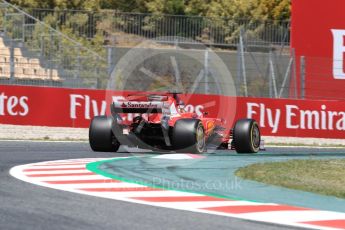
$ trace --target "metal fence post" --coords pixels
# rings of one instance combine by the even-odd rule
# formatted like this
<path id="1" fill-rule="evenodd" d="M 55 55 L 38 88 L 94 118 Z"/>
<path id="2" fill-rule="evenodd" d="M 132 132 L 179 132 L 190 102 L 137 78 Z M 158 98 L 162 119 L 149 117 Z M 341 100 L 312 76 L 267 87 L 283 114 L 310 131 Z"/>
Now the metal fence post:
<path id="1" fill-rule="evenodd" d="M 291 52 L 292 55 L 291 55 L 293 59 L 293 67 L 292 65 L 293 76 L 294 90 L 293 88 L 294 94 L 294 98 L 296 99 L 298 98 L 297 85 L 297 71 L 296 58 L 295 49 L 293 49 L 291 50 L 292 54 Z"/>
<path id="2" fill-rule="evenodd" d="M 274 98 L 272 97 L 277 98 L 277 92 L 276 79 L 274 67 L 272 53 L 272 51 L 270 51 L 269 56 L 270 76 L 269 74 L 270 78 L 270 96 L 272 98 Z M 271 88 L 273 88 L 273 90 L 272 90 Z M 271 92 L 273 91 L 273 93 Z M 274 95 L 272 94 L 274 93 Z"/>
<path id="3" fill-rule="evenodd" d="M 25 15 L 22 15 L 23 19 L 22 24 L 22 41 L 24 44 L 25 40 Z"/>
<path id="4" fill-rule="evenodd" d="M 286 83 L 289 77 L 290 74 L 291 76 L 293 61 L 294 61 L 292 57 L 291 57 L 286 71 L 284 77 L 283 82 L 281 86 L 281 88 L 279 94 L 279 98 L 281 98 L 284 90 L 286 86 Z"/>
<path id="5" fill-rule="evenodd" d="M 94 75 L 96 78 L 96 89 L 100 89 L 101 87 L 101 83 L 99 75 L 99 65 L 100 61 L 98 57 L 96 57 L 96 62 L 97 64 L 95 69 L 94 67 Z"/>
<path id="6" fill-rule="evenodd" d="M 238 43 L 237 46 L 237 73 L 236 84 L 236 88 L 240 87 L 241 86 L 242 74 L 242 69 L 241 56 L 241 52 L 240 43 Z"/>
<path id="7" fill-rule="evenodd" d="M 52 79 L 53 75 L 52 77 L 53 62 L 52 64 L 53 59 L 52 61 L 53 57 L 52 59 L 53 46 L 54 48 L 53 39 L 52 33 L 53 32 L 49 31 L 49 37 L 50 41 L 49 44 L 49 48 L 50 50 L 48 55 L 49 59 L 49 63 L 50 75 L 50 79 Z M 44 59 L 45 55 L 45 53 L 43 57 Z"/>
<path id="8" fill-rule="evenodd" d="M 7 35 L 7 23 L 8 25 L 7 19 L 8 7 L 6 7 L 4 17 L 3 16 L 4 23 L 3 21 L 4 27 L 4 34 Z"/>
<path id="9" fill-rule="evenodd" d="M 40 49 L 40 53 L 41 57 L 45 58 L 44 57 L 45 50 L 44 39 L 44 35 L 42 35 L 40 36 L 41 40 Z"/>
<path id="10" fill-rule="evenodd" d="M 15 78 L 14 79 L 15 75 L 14 77 L 15 73 L 14 60 L 14 48 L 12 39 L 11 38 L 10 45 L 10 81 L 13 82 Z"/>
<path id="11" fill-rule="evenodd" d="M 305 69 L 306 65 L 305 67 L 305 58 L 306 57 L 302 56 L 300 58 L 300 70 L 301 74 L 300 81 L 300 91 L 301 99 L 305 99 L 305 73 L 306 75 Z"/>
<path id="12" fill-rule="evenodd" d="M 81 46 L 78 45 L 77 48 L 78 49 L 77 54 L 77 79 L 80 80 L 81 80 L 81 76 L 80 72 L 81 68 Z"/>
<path id="13" fill-rule="evenodd" d="M 108 77 L 110 78 L 112 71 L 112 62 L 113 64 L 112 55 L 112 47 L 108 46 L 106 46 L 107 54 L 107 67 Z"/>
<path id="14" fill-rule="evenodd" d="M 204 71 L 205 87 L 205 94 L 208 94 L 209 90 L 208 80 L 209 70 L 209 52 L 207 48 L 206 48 L 204 56 Z"/>
<path id="15" fill-rule="evenodd" d="M 241 30 L 240 37 L 240 53 L 241 59 L 240 57 L 241 63 L 242 74 L 243 80 L 244 96 L 247 97 L 248 97 L 247 80 L 246 72 L 245 61 L 244 49 L 243 34 L 243 30 Z"/>

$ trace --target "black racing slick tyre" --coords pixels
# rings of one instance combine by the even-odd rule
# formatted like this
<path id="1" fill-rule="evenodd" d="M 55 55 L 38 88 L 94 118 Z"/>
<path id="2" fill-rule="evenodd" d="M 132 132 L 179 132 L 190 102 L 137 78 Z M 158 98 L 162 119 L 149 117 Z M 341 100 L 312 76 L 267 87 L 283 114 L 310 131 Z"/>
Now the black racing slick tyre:
<path id="1" fill-rule="evenodd" d="M 176 121 L 176 122 L 172 132 L 172 142 L 175 150 L 179 152 L 200 153 L 204 152 L 206 148 L 205 131 L 201 121 L 197 119 L 183 119 Z"/>
<path id="2" fill-rule="evenodd" d="M 90 146 L 93 151 L 100 152 L 115 152 L 119 149 L 120 145 L 120 144 L 113 134 L 112 131 L 112 119 L 111 117 L 103 116 L 95 116 L 92 120 L 89 129 L 89 140 Z"/>
<path id="3" fill-rule="evenodd" d="M 252 119 L 242 119 L 237 121 L 233 130 L 233 144 L 237 153 L 256 153 L 259 151 L 261 138 L 260 134 L 260 130 L 258 125 L 256 121 Z"/>

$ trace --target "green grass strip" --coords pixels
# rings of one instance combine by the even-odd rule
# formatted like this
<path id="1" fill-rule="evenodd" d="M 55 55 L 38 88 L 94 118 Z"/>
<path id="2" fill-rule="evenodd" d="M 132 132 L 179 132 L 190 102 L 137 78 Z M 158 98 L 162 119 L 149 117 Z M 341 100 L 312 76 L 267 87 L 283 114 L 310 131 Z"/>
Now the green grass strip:
<path id="1" fill-rule="evenodd" d="M 244 179 L 251 180 L 282 187 L 316 193 L 324 195 L 333 196 L 340 198 L 345 198 L 345 159 L 334 159 L 330 160 L 292 160 L 280 162 L 272 162 L 252 164 L 237 170 L 235 175 Z"/>

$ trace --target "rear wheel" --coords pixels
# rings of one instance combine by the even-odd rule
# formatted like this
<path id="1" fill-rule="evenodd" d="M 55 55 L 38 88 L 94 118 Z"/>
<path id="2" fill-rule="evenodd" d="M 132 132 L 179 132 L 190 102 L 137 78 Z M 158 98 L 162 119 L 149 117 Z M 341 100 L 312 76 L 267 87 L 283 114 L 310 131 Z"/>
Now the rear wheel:
<path id="1" fill-rule="evenodd" d="M 176 122 L 172 134 L 172 140 L 175 150 L 182 152 L 200 153 L 204 152 L 206 147 L 205 134 L 204 128 L 201 121 L 196 119 L 181 119 Z"/>
<path id="2" fill-rule="evenodd" d="M 89 140 L 90 146 L 93 151 L 100 152 L 115 152 L 119 149 L 120 145 L 120 144 L 114 135 L 112 131 L 112 118 L 104 116 L 97 116 L 92 119 L 89 130 Z"/>
<path id="3" fill-rule="evenodd" d="M 252 119 L 241 119 L 243 120 L 238 120 L 235 125 L 233 132 L 233 142 L 235 149 L 238 153 L 256 153 L 259 151 L 260 145 L 261 136 L 260 135 L 260 130 L 258 125 L 256 121 Z"/>

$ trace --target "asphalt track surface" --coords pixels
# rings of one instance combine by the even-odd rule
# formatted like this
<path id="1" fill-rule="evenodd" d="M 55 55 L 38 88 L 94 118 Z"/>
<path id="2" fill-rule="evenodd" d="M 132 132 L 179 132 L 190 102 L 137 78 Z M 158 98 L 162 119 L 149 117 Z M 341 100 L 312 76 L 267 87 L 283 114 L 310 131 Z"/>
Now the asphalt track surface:
<path id="1" fill-rule="evenodd" d="M 64 143 L 42 142 L 20 142 L 0 141 L 0 229 L 36 229 L 136 229 L 221 229 L 239 229 L 243 230 L 250 229 L 296 229 L 296 228 L 249 221 L 226 217 L 149 206 L 99 198 L 46 188 L 20 181 L 10 176 L 9 171 L 13 166 L 44 161 L 80 158 L 128 156 L 128 153 L 108 154 L 92 153 L 87 143 Z M 336 155 L 345 152 L 341 149 L 299 149 L 273 148 L 274 152 L 278 154 L 285 154 L 305 152 L 315 153 L 330 152 Z"/>

